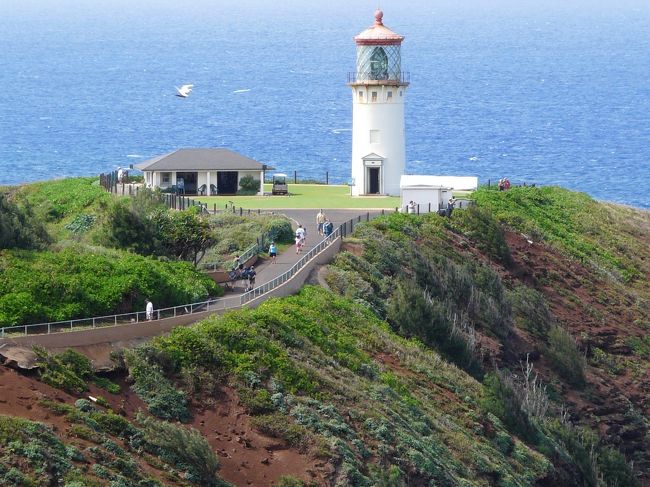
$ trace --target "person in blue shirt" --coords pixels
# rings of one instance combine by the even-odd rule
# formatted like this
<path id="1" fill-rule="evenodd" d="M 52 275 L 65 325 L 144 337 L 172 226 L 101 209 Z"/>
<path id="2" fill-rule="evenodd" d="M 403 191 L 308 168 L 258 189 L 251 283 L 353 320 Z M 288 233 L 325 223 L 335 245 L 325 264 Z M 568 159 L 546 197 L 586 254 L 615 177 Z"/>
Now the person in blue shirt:
<path id="1" fill-rule="evenodd" d="M 272 263 L 276 263 L 277 250 L 276 246 L 274 242 L 271 242 L 270 246 L 269 247 L 269 255 L 272 261 Z"/>

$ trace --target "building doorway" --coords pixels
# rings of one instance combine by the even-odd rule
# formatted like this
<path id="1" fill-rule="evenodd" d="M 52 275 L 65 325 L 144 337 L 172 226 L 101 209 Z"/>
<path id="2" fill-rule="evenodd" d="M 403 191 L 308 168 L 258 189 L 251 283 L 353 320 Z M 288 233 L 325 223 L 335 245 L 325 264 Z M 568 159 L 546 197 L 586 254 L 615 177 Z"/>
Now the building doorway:
<path id="1" fill-rule="evenodd" d="M 198 172 L 177 172 L 176 177 L 177 184 L 177 188 L 186 194 L 197 194 L 197 188 Z"/>
<path id="2" fill-rule="evenodd" d="M 238 171 L 218 171 L 217 174 L 217 193 L 220 195 L 224 194 L 228 195 L 232 195 L 236 194 L 238 187 Z"/>
<path id="3" fill-rule="evenodd" d="M 367 167 L 367 194 L 380 194 L 380 173 L 381 167 Z"/>

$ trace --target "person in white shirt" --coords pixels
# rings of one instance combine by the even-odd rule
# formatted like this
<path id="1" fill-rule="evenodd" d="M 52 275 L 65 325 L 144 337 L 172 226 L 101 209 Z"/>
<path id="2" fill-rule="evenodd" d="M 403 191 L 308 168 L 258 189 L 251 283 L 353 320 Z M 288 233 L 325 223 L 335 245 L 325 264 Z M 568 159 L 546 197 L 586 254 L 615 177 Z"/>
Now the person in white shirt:
<path id="1" fill-rule="evenodd" d="M 148 299 L 146 299 L 146 319 L 150 321 L 151 320 L 153 319 L 153 314 L 154 308 L 152 302 Z"/>
<path id="2" fill-rule="evenodd" d="M 299 225 L 296 231 L 296 237 L 299 237 L 302 243 L 302 245 L 304 245 L 306 238 L 306 231 L 302 225 Z"/>

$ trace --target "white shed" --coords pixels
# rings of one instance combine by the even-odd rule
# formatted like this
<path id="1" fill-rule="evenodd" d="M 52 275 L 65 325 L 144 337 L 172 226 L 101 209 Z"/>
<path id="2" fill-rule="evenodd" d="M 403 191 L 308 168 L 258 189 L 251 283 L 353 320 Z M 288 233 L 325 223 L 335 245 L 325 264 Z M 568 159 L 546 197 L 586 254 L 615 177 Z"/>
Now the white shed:
<path id="1" fill-rule="evenodd" d="M 400 181 L 401 206 L 403 210 L 408 211 L 407 207 L 411 201 L 415 203 L 415 211 L 419 213 L 435 212 L 446 207 L 446 203 L 452 196 L 453 188 L 439 184 L 435 176 L 411 175 L 402 175 Z"/>

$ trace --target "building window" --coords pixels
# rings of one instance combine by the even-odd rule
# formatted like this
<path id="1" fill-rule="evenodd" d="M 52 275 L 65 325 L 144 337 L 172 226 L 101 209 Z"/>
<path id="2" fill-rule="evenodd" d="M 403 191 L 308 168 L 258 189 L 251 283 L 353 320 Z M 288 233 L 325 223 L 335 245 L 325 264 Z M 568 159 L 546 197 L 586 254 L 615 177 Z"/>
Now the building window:
<path id="1" fill-rule="evenodd" d="M 380 139 L 379 138 L 379 130 L 370 130 L 370 143 L 373 144 L 379 143 Z"/>
<path id="2" fill-rule="evenodd" d="M 162 184 L 170 184 L 171 182 L 171 173 L 169 172 L 162 172 L 161 175 Z"/>
<path id="3" fill-rule="evenodd" d="M 375 91 L 373 91 L 371 95 L 371 100 L 372 102 L 376 102 L 377 100 L 377 92 Z"/>
<path id="4" fill-rule="evenodd" d="M 402 96 L 402 92 L 400 89 L 399 93 L 400 97 Z"/>
<path id="5" fill-rule="evenodd" d="M 393 92 L 392 91 L 388 91 L 387 94 L 387 101 L 392 101 L 393 96 Z"/>
<path id="6" fill-rule="evenodd" d="M 364 95 L 363 91 L 359 91 L 358 93 L 358 97 L 359 101 L 363 101 Z"/>

